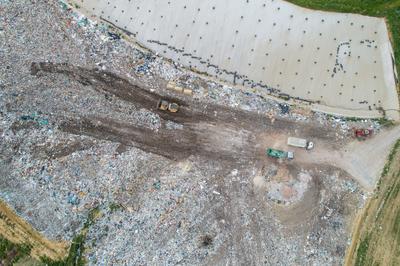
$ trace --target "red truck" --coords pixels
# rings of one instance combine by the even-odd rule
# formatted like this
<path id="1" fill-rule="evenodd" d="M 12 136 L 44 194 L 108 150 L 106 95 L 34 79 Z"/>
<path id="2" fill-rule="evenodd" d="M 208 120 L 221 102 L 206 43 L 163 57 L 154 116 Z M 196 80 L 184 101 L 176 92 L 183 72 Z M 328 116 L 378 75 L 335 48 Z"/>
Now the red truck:
<path id="1" fill-rule="evenodd" d="M 373 133 L 373 129 L 354 129 L 354 136 L 359 139 L 364 139 L 371 136 Z"/>

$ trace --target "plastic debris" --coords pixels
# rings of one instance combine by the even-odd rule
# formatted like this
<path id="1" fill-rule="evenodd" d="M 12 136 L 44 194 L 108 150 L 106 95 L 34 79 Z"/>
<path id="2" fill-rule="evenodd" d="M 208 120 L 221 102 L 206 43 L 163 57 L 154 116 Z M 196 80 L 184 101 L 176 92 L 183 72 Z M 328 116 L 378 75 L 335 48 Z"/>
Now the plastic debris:
<path id="1" fill-rule="evenodd" d="M 161 183 L 159 179 L 158 181 L 157 181 L 153 183 L 153 187 L 158 190 L 162 189 L 161 188 Z"/>
<path id="2" fill-rule="evenodd" d="M 67 198 L 67 202 L 72 205 L 79 205 L 80 201 L 80 200 L 77 195 L 76 195 L 73 193 L 69 192 Z"/>

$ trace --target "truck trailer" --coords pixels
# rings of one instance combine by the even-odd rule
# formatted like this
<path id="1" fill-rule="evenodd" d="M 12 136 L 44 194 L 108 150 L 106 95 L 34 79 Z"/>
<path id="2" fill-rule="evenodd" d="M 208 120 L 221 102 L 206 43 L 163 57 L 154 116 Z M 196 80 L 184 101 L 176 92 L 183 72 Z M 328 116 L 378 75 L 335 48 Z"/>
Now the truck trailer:
<path id="1" fill-rule="evenodd" d="M 307 148 L 305 149 L 309 150 L 313 149 L 314 145 L 314 143 L 305 139 L 293 137 L 289 137 L 287 143 L 290 146 L 302 148 Z"/>

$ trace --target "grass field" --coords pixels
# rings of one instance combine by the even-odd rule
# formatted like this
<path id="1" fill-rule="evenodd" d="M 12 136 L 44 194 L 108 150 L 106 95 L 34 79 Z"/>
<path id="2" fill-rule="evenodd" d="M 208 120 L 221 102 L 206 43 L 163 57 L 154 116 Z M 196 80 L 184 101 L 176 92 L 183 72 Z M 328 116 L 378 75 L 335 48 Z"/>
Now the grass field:
<path id="1" fill-rule="evenodd" d="M 287 1 L 306 8 L 329 11 L 357 13 L 359 14 L 378 17 L 385 17 L 389 25 L 389 29 L 392 35 L 392 40 L 398 73 L 400 73 L 400 0 L 287 0 Z"/>
<path id="2" fill-rule="evenodd" d="M 366 266 L 369 265 L 400 265 L 400 169 L 400 140 L 398 140 L 394 148 L 390 154 L 386 165 L 382 173 L 381 180 L 373 198 L 370 199 L 354 226 L 352 243 L 347 252 L 346 261 L 346 265 Z"/>

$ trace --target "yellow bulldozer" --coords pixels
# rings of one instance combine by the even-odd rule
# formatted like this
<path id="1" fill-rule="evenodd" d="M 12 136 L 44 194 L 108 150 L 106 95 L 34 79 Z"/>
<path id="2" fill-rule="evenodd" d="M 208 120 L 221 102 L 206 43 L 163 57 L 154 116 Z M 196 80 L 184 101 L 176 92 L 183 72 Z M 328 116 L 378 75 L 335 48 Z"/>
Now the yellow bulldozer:
<path id="1" fill-rule="evenodd" d="M 177 103 L 170 102 L 166 100 L 161 100 L 163 99 L 159 100 L 157 105 L 157 109 L 164 111 L 169 111 L 167 112 L 175 113 L 179 111 L 180 107 Z"/>

